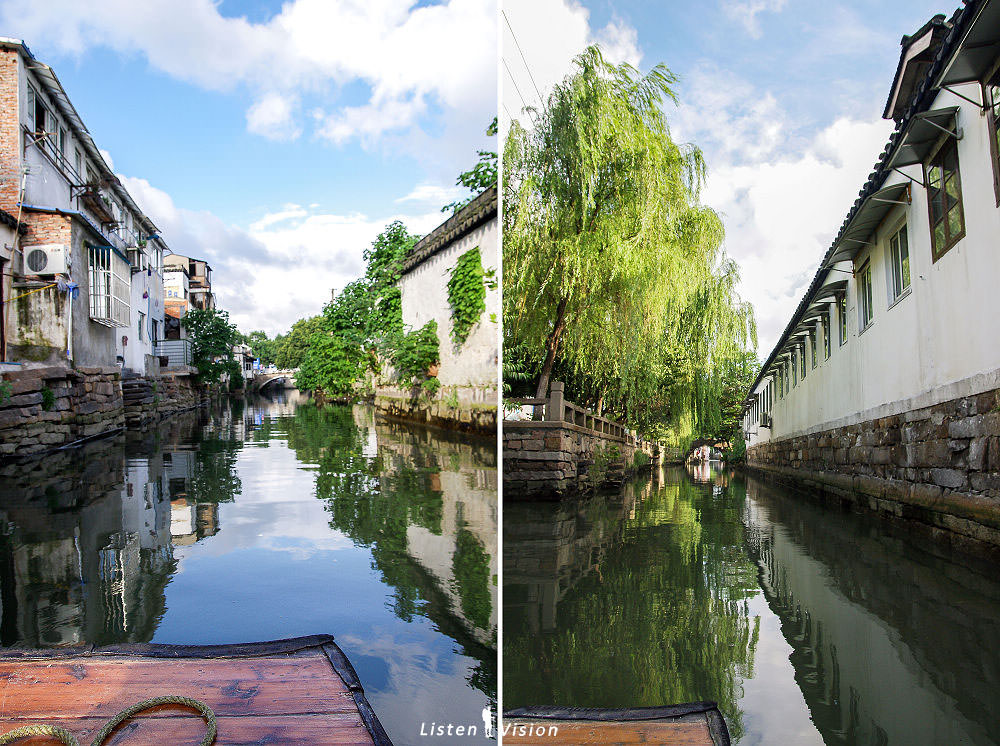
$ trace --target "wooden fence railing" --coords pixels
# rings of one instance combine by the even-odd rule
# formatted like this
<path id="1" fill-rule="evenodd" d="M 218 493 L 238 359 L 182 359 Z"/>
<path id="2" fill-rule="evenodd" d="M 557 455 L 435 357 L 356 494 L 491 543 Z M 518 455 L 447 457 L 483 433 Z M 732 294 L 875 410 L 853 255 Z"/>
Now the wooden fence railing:
<path id="1" fill-rule="evenodd" d="M 619 423 L 596 414 L 564 398 L 564 382 L 552 381 L 548 398 L 513 398 L 505 400 L 505 404 L 517 405 L 517 411 L 526 416 L 520 418 L 505 420 L 510 422 L 529 421 L 564 422 L 573 424 L 597 434 L 618 438 L 638 447 L 646 445 L 653 446 L 658 444 L 639 438 L 635 431 Z"/>

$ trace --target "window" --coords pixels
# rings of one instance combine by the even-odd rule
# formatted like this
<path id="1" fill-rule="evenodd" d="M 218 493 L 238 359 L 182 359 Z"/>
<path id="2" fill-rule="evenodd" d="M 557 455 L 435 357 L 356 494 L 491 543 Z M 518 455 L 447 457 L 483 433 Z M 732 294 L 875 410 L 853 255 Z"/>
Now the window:
<path id="1" fill-rule="evenodd" d="M 804 381 L 807 372 L 806 365 L 806 355 L 805 344 L 803 343 L 800 349 L 799 359 L 800 363 L 800 379 Z"/>
<path id="2" fill-rule="evenodd" d="M 115 251 L 106 247 L 89 247 L 89 298 L 91 319 L 98 323 L 113 327 L 126 327 L 130 325 L 129 297 L 130 293 L 130 270 L 128 261 Z"/>
<path id="3" fill-rule="evenodd" d="M 817 366 L 817 345 L 816 332 L 815 327 L 809 333 L 810 352 L 811 362 L 811 367 L 815 369 Z"/>
<path id="4" fill-rule="evenodd" d="M 36 95 L 34 89 L 28 85 L 27 92 L 27 105 L 28 127 L 29 131 L 36 132 L 35 110 L 36 102 Z"/>
<path id="5" fill-rule="evenodd" d="M 984 101 L 988 109 L 988 119 L 990 146 L 993 164 L 995 197 L 997 205 L 1000 206 L 1000 75 L 991 84 L 984 86 Z"/>
<path id="6" fill-rule="evenodd" d="M 138 318 L 137 326 L 138 330 L 138 341 L 144 341 L 145 337 L 145 327 L 146 317 L 145 313 L 141 312 L 137 312 Z"/>
<path id="7" fill-rule="evenodd" d="M 783 385 L 784 381 L 783 366 L 778 368 L 777 377 L 777 385 L 778 396 L 779 400 L 783 398 L 784 392 L 784 387 Z"/>
<path id="8" fill-rule="evenodd" d="M 897 300 L 910 288 L 910 271 L 908 251 L 907 232 L 905 224 L 889 240 L 890 267 L 891 271 L 890 283 L 891 303 Z"/>
<path id="9" fill-rule="evenodd" d="M 929 206 L 933 260 L 936 261 L 965 235 L 964 219 L 956 141 L 949 136 L 945 143 L 925 167 L 925 177 Z"/>
<path id="10" fill-rule="evenodd" d="M 792 360 L 790 365 L 786 363 L 785 368 L 785 388 L 786 392 L 790 392 L 791 388 L 790 383 L 790 370 L 788 370 L 794 366 L 794 361 Z"/>
<path id="11" fill-rule="evenodd" d="M 839 328 L 839 345 L 844 345 L 847 341 L 848 336 L 847 331 L 848 327 L 847 322 L 847 308 L 846 293 L 838 296 L 837 301 Z"/>
<path id="12" fill-rule="evenodd" d="M 867 260 L 858 274 L 858 297 L 859 319 L 859 333 L 864 331 L 871 323 L 873 319 L 873 304 L 872 289 L 871 266 Z"/>
<path id="13" fill-rule="evenodd" d="M 798 381 L 798 356 L 799 358 L 798 346 L 792 350 L 792 383 L 793 387 L 797 385 Z"/>
<path id="14" fill-rule="evenodd" d="M 823 337 L 824 359 L 827 360 L 831 357 L 831 336 L 830 315 L 828 311 L 821 318 L 822 333 Z"/>
<path id="15" fill-rule="evenodd" d="M 75 170 L 76 170 L 78 178 L 83 179 L 83 163 L 82 154 L 79 148 L 75 148 L 74 161 Z"/>
<path id="16" fill-rule="evenodd" d="M 59 127 L 59 152 L 64 158 L 66 154 L 67 136 L 67 130 L 63 127 Z"/>
<path id="17" fill-rule="evenodd" d="M 161 339 L 160 329 L 159 328 L 160 322 L 156 320 L 151 321 L 152 330 L 151 337 L 151 341 L 155 343 Z"/>

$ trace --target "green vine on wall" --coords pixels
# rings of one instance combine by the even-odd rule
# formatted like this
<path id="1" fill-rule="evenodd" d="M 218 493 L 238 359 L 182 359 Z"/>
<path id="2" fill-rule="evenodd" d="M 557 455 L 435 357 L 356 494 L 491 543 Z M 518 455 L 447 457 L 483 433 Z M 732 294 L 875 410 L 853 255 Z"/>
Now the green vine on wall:
<path id="1" fill-rule="evenodd" d="M 479 248 L 475 247 L 461 255 L 452 271 L 448 286 L 448 298 L 452 313 L 452 340 L 458 347 L 464 343 L 473 327 L 479 320 L 486 308 L 485 301 L 487 287 L 496 288 L 495 270 L 486 271 L 483 267 Z"/>
<path id="2" fill-rule="evenodd" d="M 428 395 L 433 395 L 440 388 L 440 383 L 436 377 L 428 375 L 429 370 L 440 363 L 440 355 L 436 321 L 431 320 L 421 328 L 396 337 L 390 346 L 390 355 L 392 364 L 403 381 L 418 383 Z"/>

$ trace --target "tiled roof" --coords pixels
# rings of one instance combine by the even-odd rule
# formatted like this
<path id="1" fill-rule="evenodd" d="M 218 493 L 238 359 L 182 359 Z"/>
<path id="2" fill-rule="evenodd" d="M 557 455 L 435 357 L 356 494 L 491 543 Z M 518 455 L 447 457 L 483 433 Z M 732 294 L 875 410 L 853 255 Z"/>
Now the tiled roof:
<path id="1" fill-rule="evenodd" d="M 417 242 L 413 248 L 403 260 L 402 275 L 408 273 L 435 254 L 481 225 L 496 217 L 498 212 L 498 200 L 496 187 L 491 187 L 481 193 L 467 205 L 457 211 L 454 215 Z"/>

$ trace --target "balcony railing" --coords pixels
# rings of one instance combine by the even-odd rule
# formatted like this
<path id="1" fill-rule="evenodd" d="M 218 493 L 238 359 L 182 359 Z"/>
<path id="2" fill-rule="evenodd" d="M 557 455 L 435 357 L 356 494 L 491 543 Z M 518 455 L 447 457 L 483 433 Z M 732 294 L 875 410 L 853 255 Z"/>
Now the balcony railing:
<path id="1" fill-rule="evenodd" d="M 157 342 L 155 346 L 155 354 L 161 358 L 161 368 L 176 370 L 191 365 L 191 353 L 189 340 L 185 339 L 178 340 L 162 340 Z"/>

